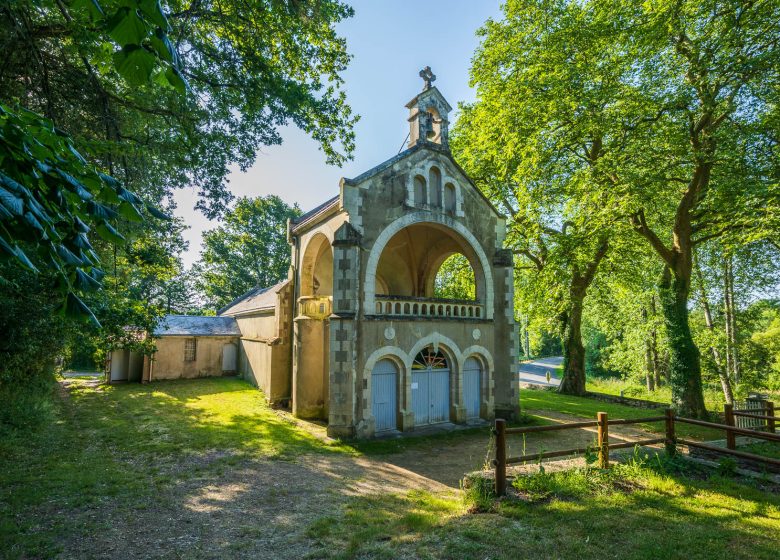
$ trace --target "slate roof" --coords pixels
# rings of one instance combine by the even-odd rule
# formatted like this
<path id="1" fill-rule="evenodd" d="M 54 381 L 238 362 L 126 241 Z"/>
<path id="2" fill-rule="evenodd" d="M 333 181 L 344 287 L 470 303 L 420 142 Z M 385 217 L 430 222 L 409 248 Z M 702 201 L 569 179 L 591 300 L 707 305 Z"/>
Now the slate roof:
<path id="1" fill-rule="evenodd" d="M 317 215 L 326 210 L 339 201 L 339 195 L 337 195 L 305 213 L 296 219 L 292 220 L 293 229 L 297 229 L 297 227 L 308 222 L 317 216 Z"/>
<path id="2" fill-rule="evenodd" d="M 261 288 L 254 288 L 237 298 L 217 312 L 218 316 L 234 316 L 249 312 L 274 309 L 276 305 L 276 298 L 278 291 L 286 285 L 289 280 L 285 280 L 273 286 Z"/>
<path id="3" fill-rule="evenodd" d="M 154 330 L 154 336 L 240 336 L 241 334 L 237 322 L 233 317 L 205 316 L 166 315 Z"/>

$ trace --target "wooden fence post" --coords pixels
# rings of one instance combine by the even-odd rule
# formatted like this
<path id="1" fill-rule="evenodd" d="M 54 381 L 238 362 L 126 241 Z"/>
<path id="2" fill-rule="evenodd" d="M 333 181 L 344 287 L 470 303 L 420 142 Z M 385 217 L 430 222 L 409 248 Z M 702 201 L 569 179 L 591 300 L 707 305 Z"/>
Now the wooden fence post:
<path id="1" fill-rule="evenodd" d="M 773 401 L 766 401 L 767 415 L 773 419 L 767 420 L 767 428 L 770 433 L 775 433 L 776 427 L 774 418 L 775 414 L 775 409 Z"/>
<path id="2" fill-rule="evenodd" d="M 676 453 L 676 445 L 675 422 L 675 411 L 671 408 L 667 408 L 665 412 L 666 420 L 665 418 L 666 436 L 665 447 L 668 455 L 673 457 Z"/>
<path id="3" fill-rule="evenodd" d="M 597 443 L 599 448 L 598 457 L 599 468 L 604 469 L 609 468 L 609 449 L 608 420 L 608 416 L 606 412 L 598 412 L 597 415 L 598 427 L 597 438 Z"/>
<path id="4" fill-rule="evenodd" d="M 725 421 L 726 425 L 733 427 L 735 426 L 735 419 L 733 409 L 733 405 L 726 403 L 724 406 L 724 413 Z M 734 432 L 727 430 L 726 435 L 727 448 L 731 450 L 736 449 L 736 438 Z"/>
<path id="5" fill-rule="evenodd" d="M 496 448 L 495 473 L 495 489 L 497 497 L 506 495 L 506 423 L 504 419 L 495 419 Z"/>

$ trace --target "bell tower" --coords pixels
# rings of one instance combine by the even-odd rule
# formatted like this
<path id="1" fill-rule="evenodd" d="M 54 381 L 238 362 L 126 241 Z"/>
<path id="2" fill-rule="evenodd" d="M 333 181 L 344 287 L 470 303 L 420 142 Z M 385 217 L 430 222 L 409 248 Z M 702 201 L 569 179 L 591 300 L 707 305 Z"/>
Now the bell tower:
<path id="1" fill-rule="evenodd" d="M 420 143 L 438 144 L 445 148 L 449 149 L 448 140 L 448 115 L 452 108 L 436 87 L 431 84 L 436 78 L 428 65 L 419 74 L 424 81 L 423 91 L 413 98 L 406 106 L 410 111 L 409 117 L 410 129 L 408 148 L 411 148 Z"/>

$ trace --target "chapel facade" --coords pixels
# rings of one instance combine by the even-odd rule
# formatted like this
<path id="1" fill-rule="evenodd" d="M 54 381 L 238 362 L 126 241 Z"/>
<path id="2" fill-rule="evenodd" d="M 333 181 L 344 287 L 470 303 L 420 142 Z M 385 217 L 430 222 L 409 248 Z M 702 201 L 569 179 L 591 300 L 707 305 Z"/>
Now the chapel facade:
<path id="1" fill-rule="evenodd" d="M 448 139 L 450 106 L 432 82 L 430 69 L 421 72 L 426 87 L 408 103 L 409 140 L 405 150 L 357 177 L 341 179 L 338 195 L 288 224 L 288 239 L 293 253 L 288 279 L 273 287 L 251 290 L 220 311 L 217 317 L 236 321 L 238 358 L 234 369 L 259 387 L 272 403 L 289 404 L 295 416 L 328 420 L 328 434 L 335 437 L 367 437 L 446 422 L 463 424 L 497 417 L 510 418 L 518 413 L 517 342 L 513 300 L 513 261 L 511 251 L 504 248 L 505 219 L 452 159 Z M 435 278 L 443 262 L 456 253 L 465 256 L 474 273 L 474 296 L 465 300 L 436 297 Z"/>

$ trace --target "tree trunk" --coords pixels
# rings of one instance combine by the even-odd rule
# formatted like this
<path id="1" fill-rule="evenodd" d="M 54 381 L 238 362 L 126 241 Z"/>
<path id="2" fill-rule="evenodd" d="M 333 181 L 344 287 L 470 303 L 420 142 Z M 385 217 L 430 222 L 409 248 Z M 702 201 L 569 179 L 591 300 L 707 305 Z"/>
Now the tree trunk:
<path id="1" fill-rule="evenodd" d="M 608 251 L 608 241 L 607 237 L 602 237 L 592 260 L 583 273 L 574 265 L 570 288 L 570 309 L 565 321 L 563 341 L 564 349 L 564 375 L 559 386 L 559 392 L 565 394 L 584 395 L 586 391 L 585 366 L 585 350 L 582 341 L 581 327 L 584 302 L 587 290 L 593 280 L 598 266 Z"/>
<path id="2" fill-rule="evenodd" d="M 694 342 L 688 320 L 688 299 L 690 283 L 690 268 L 679 270 L 674 275 L 669 268 L 665 267 L 659 287 L 660 301 L 669 339 L 669 378 L 672 391 L 672 403 L 680 415 L 698 418 L 705 418 L 707 414 L 703 396 L 699 352 Z"/>
<path id="3" fill-rule="evenodd" d="M 655 392 L 655 377 L 656 375 L 653 368 L 653 359 L 652 357 L 651 342 L 649 338 L 646 342 L 646 350 L 645 354 L 646 360 L 646 387 L 649 392 Z"/>
<path id="4" fill-rule="evenodd" d="M 718 373 L 726 403 L 733 404 L 734 401 L 732 388 L 728 374 L 728 370 L 724 369 L 718 349 L 715 345 L 711 345 L 710 349 L 716 369 Z M 711 333 L 715 330 L 709 302 L 705 288 L 703 275 L 697 261 L 694 258 L 694 266 L 700 288 L 702 305 L 703 307 L 706 327 Z"/>
<path id="5" fill-rule="evenodd" d="M 651 345 L 651 335 L 649 331 L 645 340 L 645 369 L 646 387 L 649 392 L 655 392 L 655 376 Z M 647 309 L 643 307 L 641 311 L 642 318 L 644 323 L 647 324 L 648 320 L 648 313 Z"/>
<path id="6" fill-rule="evenodd" d="M 661 387 L 661 366 L 658 352 L 657 335 L 657 331 L 655 327 L 652 327 L 650 334 L 650 347 L 655 379 L 655 387 Z M 655 318 L 657 314 L 656 299 L 655 295 L 652 295 L 651 300 L 651 305 L 650 309 L 651 317 Z"/>
<path id="7" fill-rule="evenodd" d="M 574 279 L 571 291 L 571 308 L 566 318 L 563 340 L 564 360 L 563 364 L 564 374 L 558 389 L 560 393 L 576 395 L 584 395 L 586 391 L 585 386 L 585 350 L 582 341 L 581 330 L 582 316 L 585 294 L 585 287 L 575 286 L 578 282 Z"/>
<path id="8" fill-rule="evenodd" d="M 726 327 L 727 341 L 727 373 L 731 375 L 735 382 L 739 384 L 739 359 L 736 328 L 733 277 L 733 266 L 732 257 L 729 253 L 724 260 L 724 296 Z"/>

